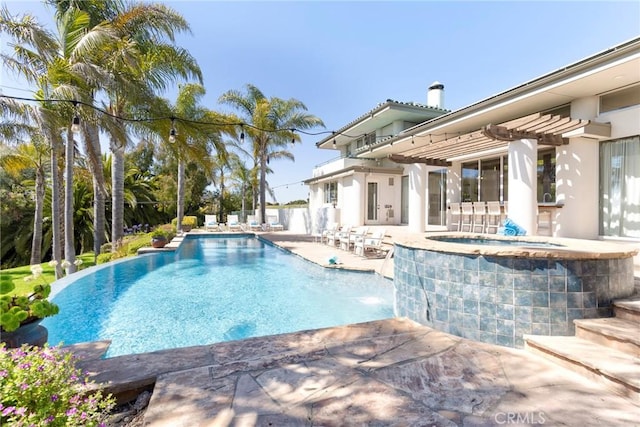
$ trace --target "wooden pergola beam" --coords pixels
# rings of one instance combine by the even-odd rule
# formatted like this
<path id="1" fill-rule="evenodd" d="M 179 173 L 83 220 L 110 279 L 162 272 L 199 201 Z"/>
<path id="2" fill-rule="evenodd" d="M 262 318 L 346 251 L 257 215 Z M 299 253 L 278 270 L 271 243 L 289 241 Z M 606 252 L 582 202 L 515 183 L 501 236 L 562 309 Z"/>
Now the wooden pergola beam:
<path id="1" fill-rule="evenodd" d="M 424 164 L 432 166 L 439 166 L 446 167 L 451 166 L 451 162 L 449 162 L 443 159 L 427 158 L 409 156 L 405 156 L 397 154 L 391 154 L 387 157 L 393 162 L 401 164 Z"/>

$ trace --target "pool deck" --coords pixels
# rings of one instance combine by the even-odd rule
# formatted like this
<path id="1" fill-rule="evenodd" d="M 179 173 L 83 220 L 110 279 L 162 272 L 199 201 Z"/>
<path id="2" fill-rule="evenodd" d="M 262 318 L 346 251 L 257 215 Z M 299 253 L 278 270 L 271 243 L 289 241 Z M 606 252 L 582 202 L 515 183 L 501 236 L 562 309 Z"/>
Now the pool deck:
<path id="1" fill-rule="evenodd" d="M 74 350 L 82 360 L 80 365 L 109 390 L 117 393 L 154 386 L 153 394 L 144 418 L 145 426 L 388 426 L 497 426 L 501 425 L 640 426 L 640 403 L 616 394 L 606 387 L 527 351 L 479 343 L 434 330 L 403 317 L 366 323 L 200 346 L 100 359 L 109 343 L 101 342 L 74 346 Z M 386 272 L 393 260 L 362 258 L 315 242 L 313 237 L 279 232 L 260 234 L 276 245 L 321 265 L 326 265 L 333 255 L 341 262 L 336 267 Z"/>

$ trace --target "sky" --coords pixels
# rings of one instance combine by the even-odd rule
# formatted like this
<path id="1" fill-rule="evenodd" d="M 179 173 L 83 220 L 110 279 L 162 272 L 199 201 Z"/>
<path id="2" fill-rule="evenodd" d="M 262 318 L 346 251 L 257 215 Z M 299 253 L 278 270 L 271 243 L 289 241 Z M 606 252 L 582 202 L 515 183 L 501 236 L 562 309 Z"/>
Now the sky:
<path id="1" fill-rule="evenodd" d="M 246 84 L 257 86 L 267 97 L 294 98 L 304 103 L 309 113 L 318 116 L 326 126 L 310 132 L 330 132 L 340 128 L 388 99 L 426 104 L 427 89 L 435 80 L 444 84 L 445 109 L 456 110 L 497 94 L 640 35 L 640 2 L 634 1 L 538 1 L 534 2 L 388 1 L 201 1 L 184 0 L 163 2 L 184 16 L 191 26 L 191 34 L 180 35 L 176 42 L 190 52 L 202 69 L 206 94 L 201 103 L 208 108 L 223 112 L 233 112 L 231 108 L 218 103 L 219 96 L 230 89 L 243 91 Z M 266 178 L 280 203 L 308 198 L 308 189 L 301 181 L 311 177 L 314 166 L 338 157 L 338 151 L 317 149 L 315 144 L 327 134 L 315 136 L 302 135 L 302 142 L 290 147 L 296 161 L 277 160 L 269 163 L 274 172 Z M 43 23 L 51 23 L 51 11 L 38 1 L 1 1 L 12 14 L 32 13 Z M 5 95 L 26 96 L 23 86 L 4 70 L 0 72 L 0 88 Z M 175 90 L 164 95 L 175 102 Z M 7 38 L 1 38 L 1 47 L 6 51 Z"/>

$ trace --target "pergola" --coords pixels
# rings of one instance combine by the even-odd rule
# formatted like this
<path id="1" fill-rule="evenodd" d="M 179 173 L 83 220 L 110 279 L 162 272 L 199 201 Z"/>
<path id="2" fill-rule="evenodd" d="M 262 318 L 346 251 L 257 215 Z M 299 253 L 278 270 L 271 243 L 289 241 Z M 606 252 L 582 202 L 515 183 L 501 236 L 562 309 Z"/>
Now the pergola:
<path id="1" fill-rule="evenodd" d="M 450 159 L 507 147 L 509 142 L 522 139 L 536 139 L 539 145 L 558 146 L 568 143 L 568 138 L 562 138 L 562 134 L 581 128 L 589 124 L 590 120 L 574 119 L 557 115 L 536 113 L 496 125 L 489 124 L 478 130 L 466 134 L 446 136 L 436 141 L 431 138 L 427 144 L 405 151 L 401 154 L 389 154 L 389 159 L 397 163 L 408 164 L 418 163 L 436 166 L 448 166 L 452 164 Z"/>

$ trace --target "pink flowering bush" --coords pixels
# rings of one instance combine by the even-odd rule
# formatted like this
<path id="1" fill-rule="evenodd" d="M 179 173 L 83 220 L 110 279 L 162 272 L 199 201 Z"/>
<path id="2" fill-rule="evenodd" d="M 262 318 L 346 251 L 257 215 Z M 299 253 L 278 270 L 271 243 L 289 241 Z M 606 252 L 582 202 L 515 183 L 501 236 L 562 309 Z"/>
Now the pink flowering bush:
<path id="1" fill-rule="evenodd" d="M 0 347 L 0 426 L 104 426 L 103 422 L 115 403 L 111 395 L 104 397 L 100 391 L 88 393 L 86 386 L 90 384 L 89 379 L 76 367 L 73 355 L 54 347 L 33 347 L 25 345 L 16 349 L 7 349 L 3 343 Z"/>

